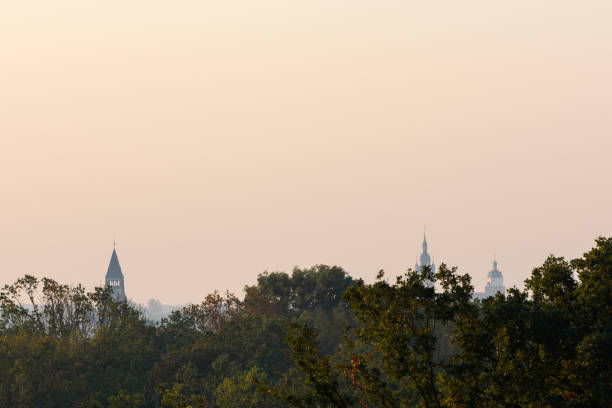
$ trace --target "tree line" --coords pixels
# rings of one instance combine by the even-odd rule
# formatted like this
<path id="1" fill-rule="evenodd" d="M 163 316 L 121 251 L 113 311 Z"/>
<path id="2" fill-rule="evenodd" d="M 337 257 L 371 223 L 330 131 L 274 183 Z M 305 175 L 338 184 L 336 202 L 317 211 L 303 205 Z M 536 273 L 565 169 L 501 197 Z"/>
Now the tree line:
<path id="1" fill-rule="evenodd" d="M 320 265 L 307 269 L 259 274 L 256 285 L 246 287 L 243 301 L 231 293 L 208 294 L 200 304 L 185 306 L 158 322 L 149 321 L 138 308 L 127 302 L 114 302 L 110 288 L 97 288 L 89 293 L 80 285 L 72 287 L 47 278 L 25 276 L 0 290 L 0 407 L 173 407 L 399 407 L 605 407 L 612 399 L 612 238 L 600 238 L 583 257 L 570 261 L 550 255 L 541 266 L 534 268 L 522 289 L 514 288 L 485 300 L 474 300 L 470 276 L 443 264 L 437 272 L 409 270 L 389 283 L 381 270 L 373 283 L 352 279 L 341 267 Z M 436 291 L 428 284 L 432 279 L 438 283 Z"/>

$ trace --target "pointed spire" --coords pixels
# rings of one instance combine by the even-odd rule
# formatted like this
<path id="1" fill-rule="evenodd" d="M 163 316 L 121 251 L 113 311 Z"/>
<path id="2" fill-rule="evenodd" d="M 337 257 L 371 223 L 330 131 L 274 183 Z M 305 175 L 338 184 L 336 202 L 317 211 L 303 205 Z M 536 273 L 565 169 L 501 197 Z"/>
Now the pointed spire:
<path id="1" fill-rule="evenodd" d="M 498 263 L 494 257 L 493 265 L 494 269 L 497 269 Z"/>
<path id="2" fill-rule="evenodd" d="M 126 299 L 124 282 L 124 278 L 121 267 L 119 263 L 117 254 L 116 249 L 116 243 L 113 239 L 113 249 L 110 262 L 108 268 L 105 278 L 105 286 L 112 288 L 112 295 L 114 299 L 119 300 L 124 300 Z"/>
<path id="3" fill-rule="evenodd" d="M 110 262 L 107 271 L 107 277 L 123 276 L 121 267 L 120 266 L 115 248 L 113 248 L 113 252 L 112 253 Z"/>

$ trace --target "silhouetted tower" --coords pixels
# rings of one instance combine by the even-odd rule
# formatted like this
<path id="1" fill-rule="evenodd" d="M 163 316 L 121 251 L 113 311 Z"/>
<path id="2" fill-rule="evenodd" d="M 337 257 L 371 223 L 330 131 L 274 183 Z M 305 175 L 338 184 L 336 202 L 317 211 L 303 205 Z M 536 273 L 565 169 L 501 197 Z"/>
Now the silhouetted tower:
<path id="1" fill-rule="evenodd" d="M 494 260 L 493 265 L 493 269 L 488 272 L 487 279 L 487 283 L 485 286 L 485 297 L 495 296 L 497 292 L 505 293 L 505 288 L 503 284 L 503 277 L 501 272 L 497 268 L 498 264 L 496 260 Z"/>
<path id="2" fill-rule="evenodd" d="M 424 237 L 422 246 L 423 250 L 422 254 L 420 255 L 419 260 L 415 264 L 415 269 L 417 272 L 421 272 L 424 266 L 430 266 L 432 273 L 435 273 L 435 265 L 432 261 L 430 256 L 428 252 L 428 244 L 426 240 L 425 230 L 424 232 Z M 433 287 L 434 285 L 434 281 L 430 281 L 428 286 Z"/>
<path id="3" fill-rule="evenodd" d="M 113 296 L 114 300 L 126 300 L 124 281 L 124 277 L 119 263 L 114 244 L 113 245 L 113 250 L 111 258 L 105 278 L 105 285 L 112 288 Z"/>

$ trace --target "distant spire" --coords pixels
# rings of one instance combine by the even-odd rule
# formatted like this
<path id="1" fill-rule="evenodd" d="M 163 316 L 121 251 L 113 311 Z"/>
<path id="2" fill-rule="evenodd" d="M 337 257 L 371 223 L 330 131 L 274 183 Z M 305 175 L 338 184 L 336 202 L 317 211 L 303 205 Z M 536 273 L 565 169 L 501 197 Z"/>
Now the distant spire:
<path id="1" fill-rule="evenodd" d="M 432 259 L 427 250 L 428 245 L 426 237 L 426 227 L 424 224 L 423 229 L 423 242 L 422 246 L 424 250 L 418 259 L 416 267 L 417 272 L 422 272 L 425 266 L 429 267 L 431 272 L 435 274 L 435 264 L 432 263 Z M 434 282 L 429 279 L 426 283 L 428 287 L 433 287 Z"/>
<path id="2" fill-rule="evenodd" d="M 494 257 L 494 259 L 493 263 L 494 269 L 497 269 L 498 263 Z"/>
<path id="3" fill-rule="evenodd" d="M 108 268 L 107 272 L 107 276 L 119 276 L 123 277 L 122 270 L 119 263 L 117 254 L 115 249 L 113 249 L 113 253 L 112 253 L 110 262 Z"/>
<path id="4" fill-rule="evenodd" d="M 115 242 L 113 242 L 113 250 L 110 261 L 105 278 L 105 286 L 112 288 L 113 298 L 122 300 L 126 299 L 125 293 L 124 278 L 121 267 L 119 263 L 117 254 L 115 248 Z"/>

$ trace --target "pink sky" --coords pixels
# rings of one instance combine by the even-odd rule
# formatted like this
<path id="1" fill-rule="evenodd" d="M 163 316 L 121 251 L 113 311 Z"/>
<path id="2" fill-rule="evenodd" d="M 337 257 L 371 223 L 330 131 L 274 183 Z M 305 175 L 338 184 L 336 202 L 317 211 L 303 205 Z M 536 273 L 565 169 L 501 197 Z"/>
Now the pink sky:
<path id="1" fill-rule="evenodd" d="M 154 297 L 168 304 L 198 301 L 214 289 L 230 289 L 241 295 L 243 286 L 254 282 L 258 272 L 324 263 L 341 265 L 354 276 L 371 280 L 382 267 L 392 276 L 415 264 L 425 223 L 435 263 L 447 262 L 472 275 L 477 291 L 481 291 L 495 253 L 508 286 L 519 284 L 550 253 L 575 258 L 590 248 L 597 235 L 612 235 L 612 176 L 612 2 L 608 1 L 434 1 L 430 2 L 339 0 L 288 1 L 98 1 L 2 1 L 0 9 L 0 284 L 28 273 L 92 287 L 103 282 L 115 237 L 129 297 L 141 302 Z"/>

